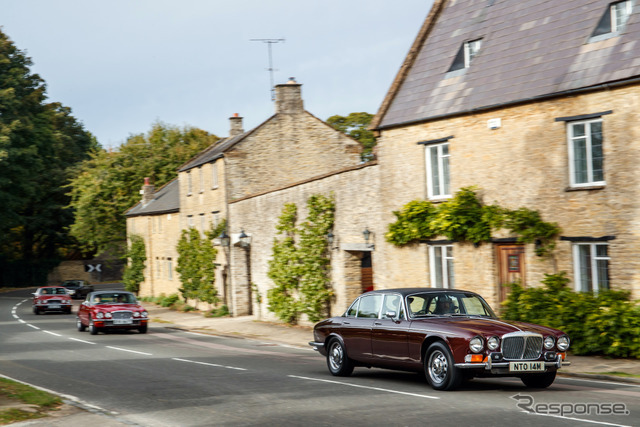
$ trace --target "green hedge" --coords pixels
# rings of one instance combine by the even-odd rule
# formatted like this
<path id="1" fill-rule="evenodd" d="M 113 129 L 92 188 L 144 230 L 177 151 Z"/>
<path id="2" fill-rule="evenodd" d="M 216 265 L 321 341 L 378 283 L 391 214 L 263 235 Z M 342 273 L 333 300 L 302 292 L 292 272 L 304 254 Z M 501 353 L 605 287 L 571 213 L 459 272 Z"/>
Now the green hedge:
<path id="1" fill-rule="evenodd" d="M 503 305 L 503 315 L 505 319 L 539 324 L 563 330 L 568 334 L 571 340 L 570 350 L 577 355 L 587 355 L 598 354 L 607 356 L 640 358 L 640 305 L 638 301 L 631 301 L 629 291 L 602 291 L 597 294 L 573 291 L 567 286 L 569 282 L 565 272 L 553 275 L 547 275 L 543 281 L 543 287 L 525 289 L 518 284 L 510 284 L 511 292 Z"/>

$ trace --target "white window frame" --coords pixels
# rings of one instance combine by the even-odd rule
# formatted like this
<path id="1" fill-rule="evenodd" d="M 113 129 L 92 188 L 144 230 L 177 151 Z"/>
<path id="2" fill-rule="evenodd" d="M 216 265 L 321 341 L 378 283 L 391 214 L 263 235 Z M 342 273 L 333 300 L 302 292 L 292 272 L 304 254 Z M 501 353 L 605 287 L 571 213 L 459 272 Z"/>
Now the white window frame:
<path id="1" fill-rule="evenodd" d="M 192 193 L 193 189 L 192 182 L 192 178 L 191 171 L 188 171 L 187 174 L 187 196 L 190 196 Z"/>
<path id="2" fill-rule="evenodd" d="M 581 187 L 602 186 L 607 184 L 604 178 L 604 129 L 602 117 L 601 118 L 577 121 L 567 121 L 567 128 L 570 183 L 570 187 Z M 594 169 L 592 137 L 591 126 L 594 123 L 601 123 L 601 130 L 603 165 L 602 180 L 594 180 Z M 587 181 L 580 183 L 576 182 L 575 153 L 574 145 L 575 141 L 585 137 L 586 147 Z M 579 125 L 585 125 L 585 133 L 584 137 L 574 137 L 574 128 Z"/>
<path id="3" fill-rule="evenodd" d="M 202 167 L 200 167 L 199 169 L 198 167 L 199 173 L 199 179 L 200 187 L 199 192 L 202 193 L 204 192 L 204 175 Z"/>
<path id="4" fill-rule="evenodd" d="M 610 256 L 607 249 L 607 256 L 597 256 L 597 246 L 609 246 L 609 244 L 604 242 L 594 242 L 592 243 L 573 243 L 574 275 L 575 290 L 578 292 L 587 292 L 592 291 L 596 294 L 601 290 L 606 290 L 610 288 L 610 281 L 608 273 L 606 286 L 602 286 L 598 279 L 598 262 L 606 261 L 607 273 L 610 265 Z M 591 274 L 590 282 L 589 285 L 590 289 L 583 289 L 582 284 L 583 280 L 580 250 L 581 247 L 589 247 L 589 253 L 590 263 L 589 267 Z"/>
<path id="5" fill-rule="evenodd" d="M 482 42 L 482 38 L 474 40 L 472 40 L 464 43 L 464 54 L 465 68 L 469 68 L 472 61 L 478 53 L 481 48 Z"/>
<path id="6" fill-rule="evenodd" d="M 187 224 L 188 228 L 194 228 L 194 220 L 193 215 L 188 215 L 187 218 Z"/>
<path id="7" fill-rule="evenodd" d="M 430 271 L 431 287 L 436 288 L 445 288 L 443 289 L 455 288 L 454 260 L 453 251 L 453 245 L 429 245 L 429 255 Z M 438 279 L 437 270 L 439 266 L 441 273 L 441 284 Z M 440 261 L 440 266 L 436 265 L 438 260 Z M 450 256 L 448 253 L 448 248 L 450 251 Z"/>
<path id="8" fill-rule="evenodd" d="M 217 189 L 219 185 L 218 180 L 218 163 L 217 161 L 213 163 L 212 164 L 212 189 Z"/>
<path id="9" fill-rule="evenodd" d="M 450 159 L 449 142 L 444 143 L 425 145 L 425 159 L 427 175 L 427 193 L 429 199 L 446 199 L 451 197 L 450 166 Z M 431 157 L 432 150 L 436 150 L 438 172 L 437 172 L 440 188 L 440 189 L 437 195 L 435 191 L 435 184 L 433 179 L 434 173 L 432 166 Z M 446 145 L 447 150 L 447 154 L 443 154 L 443 150 Z M 445 188 L 445 182 L 447 182 L 449 187 L 447 192 Z M 447 173 L 445 175 L 445 160 L 446 162 L 446 169 Z"/>
<path id="10" fill-rule="evenodd" d="M 620 32 L 626 24 L 632 12 L 633 6 L 631 0 L 627 0 L 625 1 L 617 2 L 610 4 L 611 28 L 611 32 L 616 33 Z M 622 9 L 618 9 L 618 5 L 622 5 Z M 620 10 L 623 12 L 619 14 L 617 12 Z"/>
<path id="11" fill-rule="evenodd" d="M 166 261 L 167 269 L 167 279 L 169 280 L 173 280 L 173 272 L 172 261 L 170 258 Z"/>

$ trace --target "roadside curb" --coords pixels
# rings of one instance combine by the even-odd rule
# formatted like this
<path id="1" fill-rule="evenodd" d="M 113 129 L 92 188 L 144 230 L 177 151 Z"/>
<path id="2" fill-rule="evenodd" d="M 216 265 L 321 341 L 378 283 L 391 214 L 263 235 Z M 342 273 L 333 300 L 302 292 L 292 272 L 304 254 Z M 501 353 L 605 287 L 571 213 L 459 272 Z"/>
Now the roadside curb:
<path id="1" fill-rule="evenodd" d="M 636 384 L 640 385 L 640 378 L 633 378 L 602 374 L 575 373 L 571 372 L 564 372 L 558 371 L 558 376 L 566 377 L 570 377 L 595 380 L 604 380 L 612 382 L 625 383 L 632 384 Z"/>

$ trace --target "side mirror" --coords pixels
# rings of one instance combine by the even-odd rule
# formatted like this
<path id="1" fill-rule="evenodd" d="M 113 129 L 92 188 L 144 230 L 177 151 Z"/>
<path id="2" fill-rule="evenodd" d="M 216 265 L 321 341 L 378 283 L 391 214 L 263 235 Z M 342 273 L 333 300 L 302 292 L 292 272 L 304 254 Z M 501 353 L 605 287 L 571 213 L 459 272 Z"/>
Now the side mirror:
<path id="1" fill-rule="evenodd" d="M 387 311 L 384 316 L 386 317 L 384 318 L 388 318 L 392 319 L 396 318 L 397 314 L 395 311 Z"/>

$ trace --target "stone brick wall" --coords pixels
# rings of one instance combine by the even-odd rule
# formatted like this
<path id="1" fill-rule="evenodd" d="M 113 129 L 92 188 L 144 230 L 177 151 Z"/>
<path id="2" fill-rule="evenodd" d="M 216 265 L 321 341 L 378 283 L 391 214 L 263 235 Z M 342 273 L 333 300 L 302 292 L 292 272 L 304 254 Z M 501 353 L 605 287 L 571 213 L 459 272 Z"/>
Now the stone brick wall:
<path id="1" fill-rule="evenodd" d="M 640 266 L 636 255 L 640 246 L 640 231 L 637 224 L 640 203 L 637 194 L 640 172 L 636 165 L 640 148 L 636 118 L 640 102 L 640 86 L 630 86 L 502 109 L 480 114 L 473 114 L 383 131 L 378 143 L 378 157 L 381 170 L 382 224 L 395 220 L 391 213 L 413 199 L 426 199 L 425 148 L 417 142 L 450 136 L 450 163 L 452 191 L 469 186 L 477 186 L 484 201 L 510 208 L 526 207 L 539 210 L 544 220 L 558 222 L 565 236 L 616 236 L 615 240 L 609 241 L 610 277 L 613 288 L 631 290 L 636 298 L 640 297 Z M 614 112 L 603 117 L 606 188 L 568 192 L 569 183 L 568 149 L 565 123 L 554 119 L 609 111 Z M 456 287 L 479 291 L 495 304 L 497 292 L 497 272 L 492 249 L 487 244 L 478 249 L 458 244 L 454 247 Z M 376 270 L 378 283 L 405 285 L 429 285 L 429 273 L 426 244 L 406 248 L 380 247 L 383 267 Z M 573 280 L 573 264 L 570 241 L 559 241 L 553 259 L 543 259 L 533 255 L 533 246 L 526 247 L 527 285 L 536 286 L 546 273 L 566 271 Z M 488 129 L 487 120 L 501 118 L 501 128 L 494 130 Z"/>
<path id="2" fill-rule="evenodd" d="M 366 227 L 372 232 L 371 243 L 376 245 L 373 254 L 373 268 L 375 272 L 378 267 L 377 246 L 383 239 L 384 230 L 380 229 L 379 170 L 378 165 L 372 164 L 365 166 L 349 168 L 322 178 L 231 203 L 229 208 L 230 230 L 236 234 L 243 230 L 252 237 L 250 266 L 252 281 L 257 287 L 262 299 L 262 305 L 257 304 L 257 295 L 253 295 L 252 305 L 254 313 L 259 314 L 264 318 L 274 320 L 275 316 L 267 310 L 266 293 L 273 285 L 267 274 L 269 260 L 272 256 L 273 241 L 276 237 L 276 225 L 286 203 L 295 203 L 298 208 L 298 221 L 303 221 L 307 214 L 306 206 L 308 198 L 315 194 L 334 195 L 336 204 L 334 233 L 335 237 L 331 256 L 332 278 L 335 295 L 331 308 L 334 314 L 341 314 L 359 291 L 359 252 L 366 249 L 362 232 Z M 234 309 L 236 314 L 246 313 L 248 299 L 246 281 L 246 267 L 243 249 L 236 246 L 234 250 L 236 255 L 232 257 L 232 275 L 231 282 L 234 289 Z"/>

